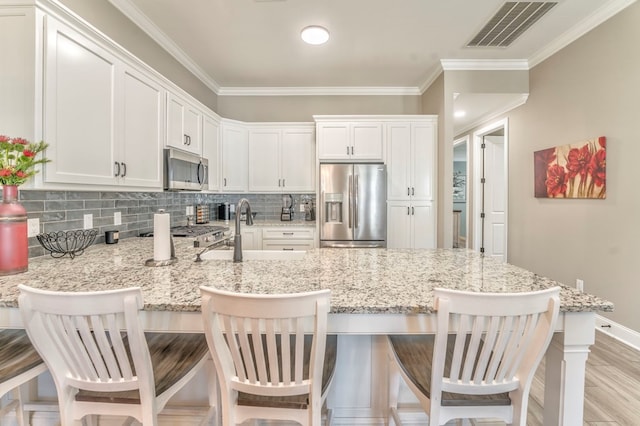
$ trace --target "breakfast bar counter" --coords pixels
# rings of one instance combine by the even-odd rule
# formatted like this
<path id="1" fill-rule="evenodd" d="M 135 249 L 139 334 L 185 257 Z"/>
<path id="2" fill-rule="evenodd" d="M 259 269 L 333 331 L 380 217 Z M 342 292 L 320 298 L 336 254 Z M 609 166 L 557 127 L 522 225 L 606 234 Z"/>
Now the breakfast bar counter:
<path id="1" fill-rule="evenodd" d="M 0 327 L 21 327 L 21 321 L 17 307 L 18 283 L 44 289 L 67 291 L 87 291 L 140 286 L 145 298 L 144 316 L 145 326 L 148 330 L 179 331 L 202 331 L 199 285 L 206 285 L 237 292 L 266 293 L 288 293 L 331 288 L 331 311 L 328 324 L 329 332 L 341 335 L 337 381 L 329 398 L 336 416 L 383 417 L 386 410 L 384 335 L 391 333 L 434 333 L 434 323 L 432 289 L 439 287 L 485 292 L 518 292 L 543 289 L 561 284 L 531 272 L 464 249 L 406 250 L 376 249 L 316 249 L 308 252 L 299 260 L 246 260 L 242 263 L 234 263 L 230 260 L 208 260 L 194 262 L 197 253 L 203 250 L 184 239 L 175 239 L 177 263 L 161 267 L 144 266 L 145 261 L 153 256 L 153 240 L 149 238 L 131 238 L 112 245 L 95 245 L 76 258 L 53 259 L 49 256 L 30 259 L 29 270 L 22 274 L 0 277 Z M 582 425 L 585 366 L 590 346 L 594 341 L 596 312 L 613 311 L 613 303 L 562 285 L 560 316 L 555 335 L 546 357 L 545 380 L 544 425 Z"/>

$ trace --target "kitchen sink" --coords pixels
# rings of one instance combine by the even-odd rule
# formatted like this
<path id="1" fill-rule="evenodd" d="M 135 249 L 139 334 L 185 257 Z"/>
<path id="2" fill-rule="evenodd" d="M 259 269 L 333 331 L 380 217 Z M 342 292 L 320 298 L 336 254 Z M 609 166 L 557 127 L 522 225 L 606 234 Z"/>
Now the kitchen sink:
<path id="1" fill-rule="evenodd" d="M 299 250 L 289 251 L 265 250 L 243 250 L 243 261 L 260 260 L 299 260 L 304 258 L 306 251 Z M 212 250 L 201 254 L 201 260 L 226 260 L 233 261 L 233 250 Z"/>

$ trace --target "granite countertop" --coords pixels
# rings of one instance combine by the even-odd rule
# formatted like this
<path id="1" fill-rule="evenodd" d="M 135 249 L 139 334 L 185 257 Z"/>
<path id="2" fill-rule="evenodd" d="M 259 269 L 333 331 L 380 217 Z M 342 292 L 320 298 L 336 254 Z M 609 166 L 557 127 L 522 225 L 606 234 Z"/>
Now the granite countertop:
<path id="1" fill-rule="evenodd" d="M 20 274 L 0 277 L 0 307 L 17 307 L 18 283 L 39 288 L 66 291 L 87 291 L 141 286 L 144 294 L 146 310 L 171 311 L 200 311 L 199 285 L 207 285 L 238 292 L 269 293 L 290 293 L 328 288 L 332 290 L 331 313 L 389 313 L 404 314 L 433 312 L 432 288 L 441 287 L 480 291 L 515 292 L 548 288 L 559 283 L 518 267 L 480 256 L 477 252 L 465 249 L 408 250 L 374 249 L 335 249 L 325 248 L 309 251 L 302 260 L 272 261 L 246 261 L 242 263 L 220 260 L 210 260 L 194 264 L 195 255 L 200 249 L 193 248 L 191 239 L 175 239 L 177 263 L 162 267 L 146 267 L 143 262 L 153 256 L 153 238 L 130 238 L 113 245 L 94 245 L 72 260 L 67 257 L 55 259 L 48 255 L 30 260 L 28 272 Z M 561 311 L 613 311 L 612 303 L 589 294 L 581 293 L 570 287 L 562 286 Z"/>

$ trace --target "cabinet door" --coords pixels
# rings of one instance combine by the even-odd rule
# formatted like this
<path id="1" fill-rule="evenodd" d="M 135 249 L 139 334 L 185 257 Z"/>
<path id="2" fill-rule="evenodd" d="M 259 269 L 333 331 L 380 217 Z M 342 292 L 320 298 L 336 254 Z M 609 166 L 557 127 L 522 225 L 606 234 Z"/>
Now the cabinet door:
<path id="1" fill-rule="evenodd" d="M 220 190 L 220 167 L 221 163 L 220 156 L 220 125 L 218 121 L 207 115 L 203 115 L 203 157 L 208 160 L 209 169 L 208 183 L 210 191 L 216 191 Z"/>
<path id="2" fill-rule="evenodd" d="M 349 123 L 327 123 L 319 123 L 317 127 L 318 137 L 318 155 L 320 160 L 341 160 L 350 159 L 351 153 L 350 154 L 349 129 Z"/>
<path id="3" fill-rule="evenodd" d="M 186 145 L 184 149 L 198 155 L 202 155 L 202 113 L 195 107 L 187 103 L 184 109 L 184 132 L 186 136 Z"/>
<path id="4" fill-rule="evenodd" d="M 411 195 L 411 185 L 412 181 L 411 176 L 411 127 L 409 123 L 391 123 L 386 125 L 387 145 L 387 188 L 389 200 L 407 200 Z"/>
<path id="5" fill-rule="evenodd" d="M 222 143 L 222 191 L 227 192 L 247 192 L 248 188 L 248 133 L 246 129 L 235 125 L 228 125 L 223 122 Z"/>
<path id="6" fill-rule="evenodd" d="M 181 149 L 198 155 L 202 155 L 202 113 L 196 108 L 180 97 L 172 93 L 168 93 L 167 98 L 167 146 Z"/>
<path id="7" fill-rule="evenodd" d="M 315 192 L 315 152 L 314 129 L 287 129 L 283 130 L 282 134 L 280 154 L 281 174 L 283 190 L 287 192 Z"/>
<path id="8" fill-rule="evenodd" d="M 66 26 L 47 17 L 46 24 L 45 63 L 44 75 L 45 83 L 44 128 L 43 139 L 48 142 L 47 157 L 52 160 L 45 166 L 44 182 L 50 182 L 111 185 L 116 183 L 115 169 L 115 139 L 116 67 L 116 58 L 97 45 Z"/>
<path id="9" fill-rule="evenodd" d="M 407 201 L 388 201 L 387 210 L 387 247 L 395 249 L 398 248 L 412 248 L 411 227 L 411 204 Z"/>
<path id="10" fill-rule="evenodd" d="M 421 249 L 424 248 L 435 248 L 436 244 L 435 231 L 435 214 L 433 210 L 433 204 L 429 202 L 415 202 L 411 207 L 412 229 L 412 235 L 413 239 L 411 248 Z"/>
<path id="11" fill-rule="evenodd" d="M 250 191 L 265 192 L 278 191 L 282 191 L 282 179 L 280 175 L 280 152 L 279 148 L 280 144 L 281 131 L 276 129 L 249 130 L 249 166 L 248 170 L 249 176 L 249 182 L 248 186 Z"/>
<path id="12" fill-rule="evenodd" d="M 435 158 L 435 126 L 431 123 L 415 123 L 411 125 L 412 134 L 413 150 L 410 158 L 413 181 L 411 186 L 415 191 L 412 190 L 412 195 L 414 199 L 427 200 L 434 200 Z"/>
<path id="13" fill-rule="evenodd" d="M 119 108 L 120 125 L 118 145 L 119 149 L 116 161 L 120 161 L 120 183 L 130 186 L 136 186 L 158 188 L 162 188 L 162 151 L 163 143 L 162 134 L 164 93 L 161 87 L 150 79 L 131 69 L 126 69 L 123 74 L 123 85 L 122 98 Z"/>
<path id="14" fill-rule="evenodd" d="M 382 123 L 351 123 L 351 159 L 358 161 L 362 160 L 383 161 L 383 148 Z"/>
<path id="15" fill-rule="evenodd" d="M 262 230 L 259 228 L 242 225 L 241 229 L 242 245 L 243 250 L 262 250 Z"/>

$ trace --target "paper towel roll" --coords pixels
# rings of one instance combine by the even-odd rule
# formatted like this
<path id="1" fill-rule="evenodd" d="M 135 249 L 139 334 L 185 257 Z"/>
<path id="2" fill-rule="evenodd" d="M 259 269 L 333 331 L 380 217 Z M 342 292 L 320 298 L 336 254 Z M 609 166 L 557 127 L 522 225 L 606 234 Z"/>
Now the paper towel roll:
<path id="1" fill-rule="evenodd" d="M 170 260 L 171 256 L 170 229 L 170 215 L 161 210 L 154 215 L 154 261 L 163 261 Z"/>

